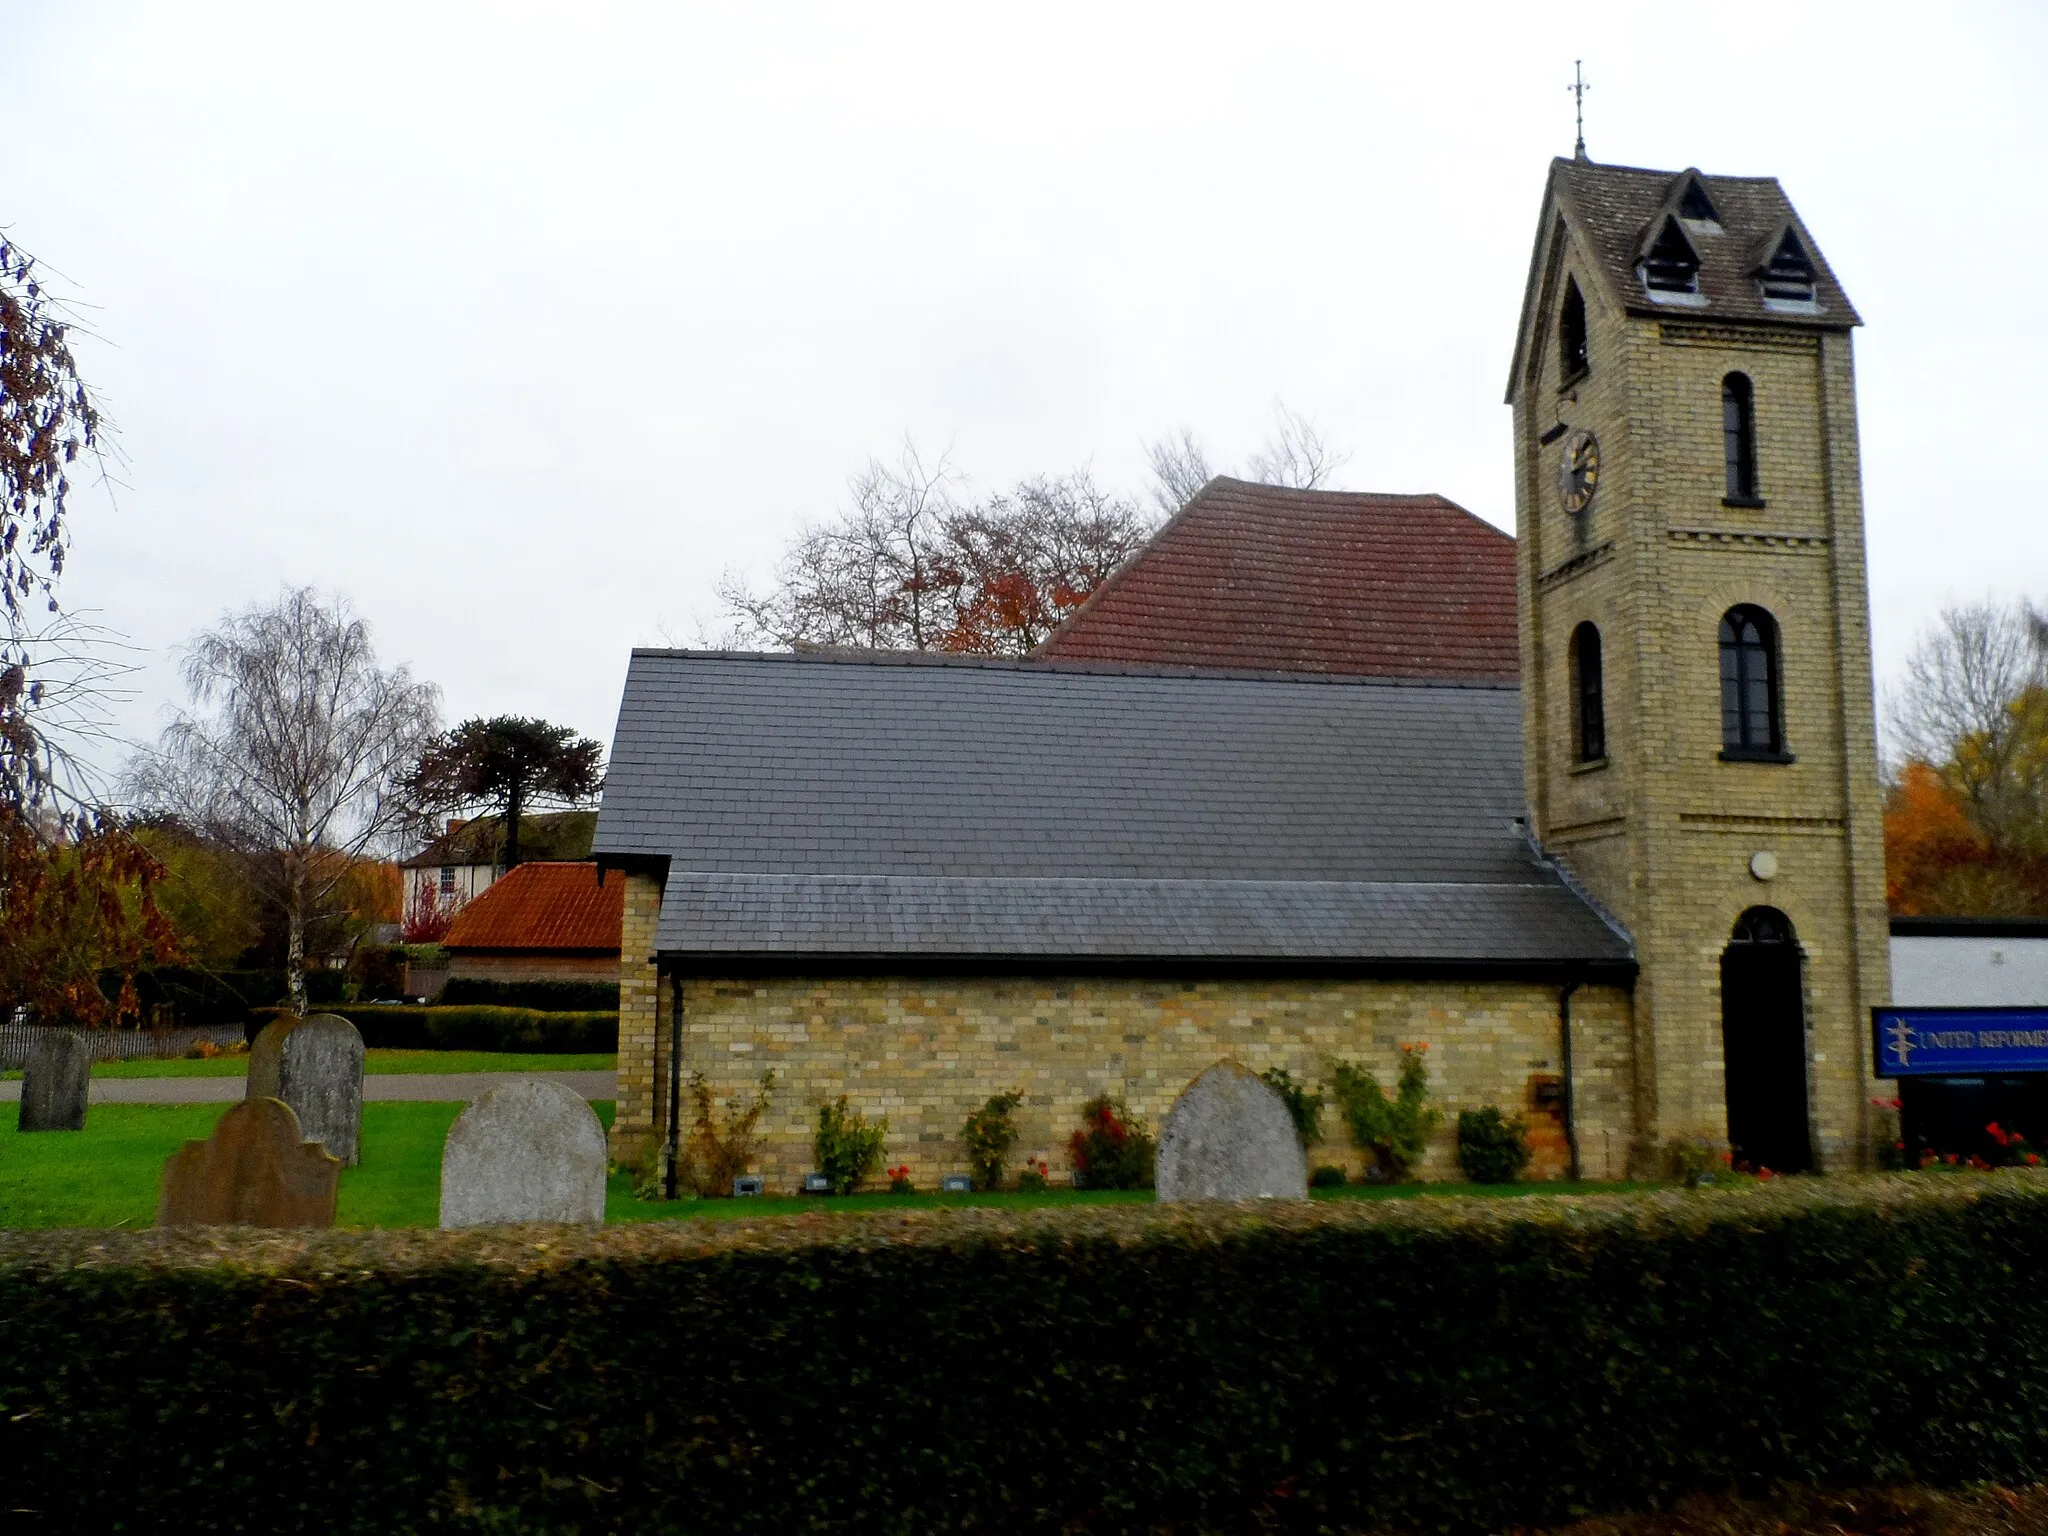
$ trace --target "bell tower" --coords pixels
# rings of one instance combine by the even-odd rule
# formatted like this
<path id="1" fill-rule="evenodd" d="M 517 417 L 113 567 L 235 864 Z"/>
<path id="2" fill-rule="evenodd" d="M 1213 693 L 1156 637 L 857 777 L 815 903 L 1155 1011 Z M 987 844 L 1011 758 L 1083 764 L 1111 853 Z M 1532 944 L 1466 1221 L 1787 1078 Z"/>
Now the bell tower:
<path id="1" fill-rule="evenodd" d="M 1673 1139 L 1727 1141 L 1740 1161 L 1781 1171 L 1854 1169 L 1869 1161 L 1870 1008 L 1887 999 L 1887 937 L 1851 336 L 1860 319 L 1776 180 L 1655 171 L 1557 159 L 1545 189 L 1507 394 L 1515 428 L 1525 771 L 1532 832 L 1633 935 L 1640 969 L 1635 998 L 1635 1162 L 1646 1170 Z"/>

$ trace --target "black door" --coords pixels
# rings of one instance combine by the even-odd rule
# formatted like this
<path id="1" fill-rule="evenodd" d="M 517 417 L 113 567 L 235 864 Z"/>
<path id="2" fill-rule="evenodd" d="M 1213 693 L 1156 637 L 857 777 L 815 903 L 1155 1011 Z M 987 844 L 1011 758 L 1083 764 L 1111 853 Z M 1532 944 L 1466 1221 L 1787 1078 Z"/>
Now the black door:
<path id="1" fill-rule="evenodd" d="M 1781 1173 L 1806 1172 L 1812 1168 L 1800 954 L 1789 919 L 1775 909 L 1759 907 L 1742 914 L 1722 958 L 1722 1018 L 1728 1133 L 1736 1164 Z"/>

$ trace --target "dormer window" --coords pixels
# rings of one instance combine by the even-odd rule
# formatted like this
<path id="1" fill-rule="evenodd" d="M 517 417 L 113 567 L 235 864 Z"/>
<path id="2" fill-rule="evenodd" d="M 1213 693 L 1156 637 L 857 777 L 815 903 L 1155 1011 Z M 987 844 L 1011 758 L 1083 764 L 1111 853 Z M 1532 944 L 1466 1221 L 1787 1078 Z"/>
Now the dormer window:
<path id="1" fill-rule="evenodd" d="M 1667 217 L 1661 230 L 1642 258 L 1640 271 L 1645 287 L 1654 294 L 1696 294 L 1698 290 L 1699 257 L 1675 217 Z"/>
<path id="2" fill-rule="evenodd" d="M 1768 261 L 1758 274 L 1766 303 L 1811 305 L 1816 299 L 1817 268 L 1794 230 L 1788 228 Z"/>
<path id="3" fill-rule="evenodd" d="M 1586 309 L 1582 294 L 1574 279 L 1568 276 L 1561 310 L 1559 331 L 1561 382 L 1569 383 L 1590 372 Z"/>
<path id="4" fill-rule="evenodd" d="M 1714 226 L 1717 230 L 1720 223 L 1718 214 L 1701 183 L 1695 178 L 1689 184 L 1677 207 L 1677 217 L 1689 223 Z"/>

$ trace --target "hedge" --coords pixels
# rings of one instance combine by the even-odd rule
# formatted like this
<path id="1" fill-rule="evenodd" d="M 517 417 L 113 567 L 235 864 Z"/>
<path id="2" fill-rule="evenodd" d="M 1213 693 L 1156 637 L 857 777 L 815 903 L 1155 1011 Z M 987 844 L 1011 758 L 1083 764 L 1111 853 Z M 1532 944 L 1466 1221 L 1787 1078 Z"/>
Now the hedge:
<path id="1" fill-rule="evenodd" d="M 366 1048 L 496 1050 L 544 1053 L 615 1052 L 618 1046 L 618 1012 L 554 1012 L 523 1008 L 394 1004 L 344 1004 L 321 1009 L 349 1019 L 362 1035 Z M 252 1026 L 250 1038 L 278 1010 L 270 1010 Z"/>
<path id="2" fill-rule="evenodd" d="M 28 1233 L 0 1236 L 0 1449 L 9 1505 L 96 1528 L 769 1532 L 1490 1530 L 1784 1479 L 1826 1485 L 2036 1481 L 2048 1475 L 2048 1329 L 2036 1296 L 2048 1263 L 2048 1178 L 2002 1175 L 1874 1178 L 1722 1193 L 1162 1208 L 985 1209 L 439 1233 Z M 82 1461 L 119 1447 L 119 1477 L 95 1476 Z"/>
<path id="3" fill-rule="evenodd" d="M 619 1005 L 619 985 L 615 982 L 560 980 L 506 981 L 459 977 L 448 980 L 436 1001 L 441 1005 L 482 1005 L 536 1009 L 543 1011 L 594 1011 L 617 1012 Z"/>
<path id="4" fill-rule="evenodd" d="M 146 1016 L 156 1005 L 170 1003 L 180 1025 L 191 1026 L 245 1022 L 257 1012 L 283 1002 L 289 991 L 288 971 L 284 967 L 214 971 L 184 967 L 163 967 L 137 972 L 134 979 Z M 348 978 L 343 972 L 324 968 L 305 972 L 309 998 L 317 1006 L 340 1001 Z M 101 990 L 111 1000 L 119 996 L 121 973 L 106 970 L 98 977 Z"/>

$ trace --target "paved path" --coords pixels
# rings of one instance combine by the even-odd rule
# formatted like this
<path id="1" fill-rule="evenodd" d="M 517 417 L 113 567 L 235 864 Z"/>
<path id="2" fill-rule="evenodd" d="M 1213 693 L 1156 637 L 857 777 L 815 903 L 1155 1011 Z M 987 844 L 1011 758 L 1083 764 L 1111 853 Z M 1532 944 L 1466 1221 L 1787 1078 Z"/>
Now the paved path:
<path id="1" fill-rule="evenodd" d="M 365 1101 L 469 1101 L 499 1082 L 524 1077 L 560 1083 L 588 1099 L 612 1099 L 615 1095 L 615 1073 L 607 1070 L 518 1073 L 417 1074 L 367 1074 L 364 1079 Z M 88 1102 L 180 1104 L 231 1102 L 245 1096 L 247 1079 L 239 1077 L 93 1078 Z M 0 1083 L 0 1102 L 19 1102 L 22 1084 L 17 1080 Z"/>

